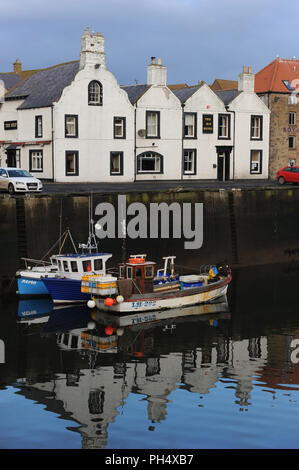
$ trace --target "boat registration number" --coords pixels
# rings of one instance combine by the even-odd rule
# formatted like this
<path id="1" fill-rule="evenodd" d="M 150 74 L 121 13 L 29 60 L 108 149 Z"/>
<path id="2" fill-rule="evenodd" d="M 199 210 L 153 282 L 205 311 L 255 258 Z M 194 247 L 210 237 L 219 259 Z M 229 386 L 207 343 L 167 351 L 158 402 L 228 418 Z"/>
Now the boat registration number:
<path id="1" fill-rule="evenodd" d="M 156 306 L 156 301 L 135 301 L 137 302 L 132 302 L 132 307 L 137 309 L 140 308 L 148 307 L 152 307 Z"/>

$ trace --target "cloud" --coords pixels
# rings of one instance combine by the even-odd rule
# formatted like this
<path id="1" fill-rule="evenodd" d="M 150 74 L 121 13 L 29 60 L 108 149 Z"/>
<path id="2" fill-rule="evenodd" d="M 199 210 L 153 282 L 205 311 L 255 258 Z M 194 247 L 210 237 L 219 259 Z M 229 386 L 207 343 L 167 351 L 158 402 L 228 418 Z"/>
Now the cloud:
<path id="1" fill-rule="evenodd" d="M 299 56 L 298 49 L 297 19 L 299 11 L 299 4 L 293 3 L 291 9 L 282 8 L 280 0 L 89 0 L 75 2 L 71 0 L 53 0 L 47 3 L 35 0 L 1 0 L 0 31 L 0 42 L 6 46 L 1 48 L 0 71 L 9 70 L 16 57 L 20 58 L 26 68 L 43 67 L 57 63 L 78 58 L 80 50 L 80 38 L 86 26 L 105 35 L 105 40 L 108 66 L 121 83 L 132 83 L 136 79 L 144 83 L 146 75 L 146 67 L 152 54 L 162 58 L 168 69 L 169 81 L 193 83 L 200 79 L 210 82 L 216 77 L 236 79 L 243 65 L 252 65 L 255 72 L 279 55 L 288 57 Z"/>

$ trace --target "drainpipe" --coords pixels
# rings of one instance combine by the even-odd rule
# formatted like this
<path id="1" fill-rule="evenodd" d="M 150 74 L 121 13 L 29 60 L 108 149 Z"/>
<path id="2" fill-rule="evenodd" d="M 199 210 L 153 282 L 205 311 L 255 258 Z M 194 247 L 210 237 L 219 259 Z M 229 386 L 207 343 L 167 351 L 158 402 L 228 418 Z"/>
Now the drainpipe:
<path id="1" fill-rule="evenodd" d="M 136 163 L 137 153 L 137 145 L 136 130 L 137 122 L 136 124 L 137 108 L 137 102 L 135 103 L 134 112 L 134 183 L 136 180 L 136 167 L 137 161 Z"/>
<path id="2" fill-rule="evenodd" d="M 184 111 L 185 103 L 182 103 L 181 108 L 182 106 L 182 140 L 181 163 L 181 180 L 183 180 L 184 172 Z"/>
<path id="3" fill-rule="evenodd" d="M 54 183 L 55 179 L 54 174 L 55 176 L 54 169 L 55 171 L 54 164 L 54 127 L 53 110 L 53 103 L 51 106 L 51 126 L 52 144 L 52 173 L 53 181 Z"/>
<path id="4" fill-rule="evenodd" d="M 225 107 L 228 112 L 233 114 L 234 121 L 233 130 L 233 163 L 233 176 L 232 180 L 236 179 L 235 178 L 235 111 L 231 110 L 229 110 L 229 105 L 226 105 Z"/>

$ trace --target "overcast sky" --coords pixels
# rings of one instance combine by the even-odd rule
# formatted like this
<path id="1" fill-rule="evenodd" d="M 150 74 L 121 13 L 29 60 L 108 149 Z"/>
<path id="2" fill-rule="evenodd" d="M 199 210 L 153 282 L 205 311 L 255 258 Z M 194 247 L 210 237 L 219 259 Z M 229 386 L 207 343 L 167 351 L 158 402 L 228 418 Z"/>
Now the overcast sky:
<path id="1" fill-rule="evenodd" d="M 80 38 L 86 26 L 95 31 L 99 31 L 105 36 L 105 47 L 108 68 L 116 77 L 120 84 L 141 83 L 146 83 L 146 67 L 150 61 L 151 56 L 161 57 L 163 64 L 167 66 L 168 83 L 181 83 L 194 84 L 201 80 L 212 83 L 215 78 L 236 79 L 243 65 L 251 65 L 255 73 L 278 56 L 285 58 L 299 57 L 298 25 L 299 15 L 299 2 L 294 1 L 284 2 L 280 0 L 78 0 L 0 0 L 0 35 L 1 41 L 0 72 L 12 71 L 12 62 L 19 57 L 24 69 L 41 68 L 64 62 L 78 59 L 80 51 Z"/>

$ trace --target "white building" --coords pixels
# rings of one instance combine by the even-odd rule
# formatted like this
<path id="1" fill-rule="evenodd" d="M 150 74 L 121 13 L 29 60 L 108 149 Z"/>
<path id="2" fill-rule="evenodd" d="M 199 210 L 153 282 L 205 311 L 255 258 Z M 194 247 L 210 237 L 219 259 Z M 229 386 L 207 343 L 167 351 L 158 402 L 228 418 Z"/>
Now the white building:
<path id="1" fill-rule="evenodd" d="M 195 86 L 178 88 L 167 86 L 167 71 L 160 59 L 152 58 L 147 70 L 147 84 L 120 86 L 112 73 L 107 69 L 103 35 L 91 33 L 86 29 L 81 39 L 80 60 L 58 65 L 41 70 L 22 72 L 19 60 L 14 63 L 14 72 L 0 75 L 0 80 L 6 91 L 5 100 L 0 106 L 0 166 L 19 166 L 28 170 L 38 177 L 59 182 L 128 182 L 138 180 L 174 180 L 195 179 L 216 180 L 268 178 L 269 126 L 269 110 L 254 92 L 254 76 L 249 69 L 240 74 L 238 90 L 215 92 L 202 81 Z"/>

